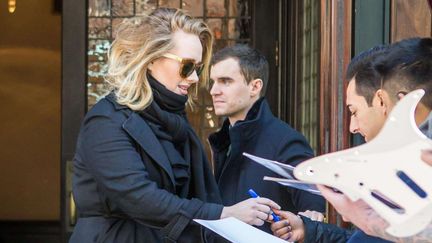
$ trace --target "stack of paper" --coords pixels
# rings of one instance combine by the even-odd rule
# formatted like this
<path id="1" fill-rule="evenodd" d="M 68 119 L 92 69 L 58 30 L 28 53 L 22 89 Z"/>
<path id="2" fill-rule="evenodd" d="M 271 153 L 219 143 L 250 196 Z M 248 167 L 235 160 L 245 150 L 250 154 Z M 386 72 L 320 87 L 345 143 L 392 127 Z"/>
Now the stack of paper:
<path id="1" fill-rule="evenodd" d="M 269 234 L 256 228 L 241 221 L 232 217 L 218 220 L 206 220 L 194 219 L 194 221 L 204 226 L 225 238 L 230 241 L 236 243 L 286 243 L 286 241 Z"/>
<path id="2" fill-rule="evenodd" d="M 266 159 L 246 153 L 243 153 L 243 155 L 260 164 L 264 166 L 274 172 L 286 178 L 282 178 L 268 177 L 264 177 L 264 180 L 273 181 L 285 186 L 291 187 L 309 192 L 317 195 L 321 195 L 321 193 L 313 183 L 296 180 L 293 174 L 293 171 L 295 167 L 275 161 Z"/>

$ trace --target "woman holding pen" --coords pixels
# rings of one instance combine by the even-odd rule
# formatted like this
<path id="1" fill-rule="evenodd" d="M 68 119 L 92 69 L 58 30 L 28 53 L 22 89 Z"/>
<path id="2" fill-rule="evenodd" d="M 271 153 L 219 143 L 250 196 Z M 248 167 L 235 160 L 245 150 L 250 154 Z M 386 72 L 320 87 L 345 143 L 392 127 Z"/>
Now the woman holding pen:
<path id="1" fill-rule="evenodd" d="M 202 242 L 204 237 L 200 228 L 192 223 L 192 218 L 207 219 L 218 219 L 232 216 L 253 225 L 261 225 L 272 218 L 269 214 L 271 208 L 280 208 L 277 204 L 267 198 L 258 198 L 250 199 L 228 207 L 222 206 L 218 189 L 201 143 L 186 119 L 185 105 L 198 84 L 206 85 L 213 42 L 212 34 L 206 24 L 187 15 L 180 10 L 161 8 L 144 17 L 121 25 L 110 50 L 108 73 L 106 80 L 111 90 L 110 94 L 97 103 L 88 113 L 84 119 L 78 140 L 74 163 L 73 192 L 79 214 L 79 218 L 70 242 Z"/>

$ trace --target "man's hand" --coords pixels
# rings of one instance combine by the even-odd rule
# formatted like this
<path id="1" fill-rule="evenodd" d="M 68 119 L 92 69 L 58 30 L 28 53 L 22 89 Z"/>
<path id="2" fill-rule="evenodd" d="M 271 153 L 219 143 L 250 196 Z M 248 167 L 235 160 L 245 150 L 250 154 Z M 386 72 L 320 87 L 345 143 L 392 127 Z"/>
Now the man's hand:
<path id="1" fill-rule="evenodd" d="M 364 201 L 360 200 L 353 202 L 343 194 L 333 192 L 332 190 L 322 185 L 318 185 L 318 189 L 322 192 L 323 196 L 329 201 L 342 216 L 345 221 L 350 221 L 366 233 L 374 236 L 397 242 L 426 242 L 432 235 L 432 224 L 422 232 L 415 236 L 404 238 L 397 238 L 388 234 L 385 230 L 388 226 L 388 223 L 377 214 L 372 208 L 367 205 Z M 432 166 L 432 150 L 422 150 L 421 159 L 428 164 Z"/>
<path id="2" fill-rule="evenodd" d="M 271 213 L 271 209 L 280 209 L 280 206 L 273 201 L 266 198 L 261 197 L 257 198 L 251 198 L 238 203 L 232 206 L 224 207 L 222 211 L 221 218 L 234 217 L 248 224 L 253 225 L 259 226 L 263 225 L 265 221 L 273 220 Z"/>
<path id="3" fill-rule="evenodd" d="M 309 218 L 314 221 L 317 221 L 322 222 L 324 219 L 324 215 L 322 213 L 315 211 L 308 210 L 304 212 L 299 212 L 298 214 Z"/>
<path id="4" fill-rule="evenodd" d="M 302 242 L 304 239 L 305 230 L 303 222 L 301 218 L 294 214 L 290 212 L 286 211 L 274 210 L 275 213 L 280 216 L 281 220 L 277 222 L 273 222 L 271 225 L 271 229 L 274 235 L 280 238 L 288 241 L 297 242 L 297 241 Z"/>
<path id="5" fill-rule="evenodd" d="M 342 216 L 345 221 L 351 222 L 361 229 L 367 234 L 377 236 L 382 234 L 378 232 L 385 232 L 385 230 L 388 226 L 388 223 L 383 219 L 367 204 L 363 200 L 359 200 L 354 202 L 347 197 L 343 194 L 337 193 L 326 187 L 321 185 L 317 185 L 318 189 L 322 192 L 322 194 L 334 207 Z"/>
<path id="6" fill-rule="evenodd" d="M 422 150 L 421 159 L 425 162 L 431 166 L 432 166 L 432 150 Z"/>

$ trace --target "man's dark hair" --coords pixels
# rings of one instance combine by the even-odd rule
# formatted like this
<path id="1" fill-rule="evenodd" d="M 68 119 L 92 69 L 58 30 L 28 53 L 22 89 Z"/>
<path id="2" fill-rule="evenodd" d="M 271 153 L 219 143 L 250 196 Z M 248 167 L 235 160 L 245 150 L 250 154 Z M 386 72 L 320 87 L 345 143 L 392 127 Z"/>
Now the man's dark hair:
<path id="1" fill-rule="evenodd" d="M 351 61 L 347 69 L 346 78 L 349 83 L 354 77 L 356 83 L 355 90 L 358 95 L 365 97 L 367 103 L 371 107 L 374 95 L 377 90 L 381 88 L 381 83 L 382 77 L 380 73 L 375 69 L 373 64 L 376 59 L 380 56 L 386 54 L 389 48 L 387 45 L 379 45 L 363 52 L 354 57 Z"/>
<path id="2" fill-rule="evenodd" d="M 383 77 L 383 87 L 391 96 L 395 101 L 399 98 L 397 96 L 400 92 L 404 94 L 412 91 L 416 89 L 424 89 L 426 93 L 421 102 L 429 108 L 432 108 L 432 38 L 410 38 L 393 44 L 390 48 L 388 54 L 377 60 L 375 65 L 376 69 Z"/>
<path id="3" fill-rule="evenodd" d="M 268 82 L 269 72 L 269 65 L 267 59 L 258 51 L 246 45 L 242 44 L 236 44 L 236 45 L 229 47 L 224 48 L 215 53 L 212 59 L 211 65 L 214 65 L 229 58 L 232 58 L 238 61 L 241 72 L 245 79 L 247 83 L 255 79 L 262 79 L 263 85 L 260 95 L 264 96 Z"/>

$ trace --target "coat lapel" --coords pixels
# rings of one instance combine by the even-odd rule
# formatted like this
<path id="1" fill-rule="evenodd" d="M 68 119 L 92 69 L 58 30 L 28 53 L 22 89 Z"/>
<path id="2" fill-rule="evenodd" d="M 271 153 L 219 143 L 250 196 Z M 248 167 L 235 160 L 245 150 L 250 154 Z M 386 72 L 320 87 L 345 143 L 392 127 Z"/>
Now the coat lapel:
<path id="1" fill-rule="evenodd" d="M 174 186 L 175 184 L 174 177 L 171 165 L 160 143 L 146 122 L 135 112 L 131 112 L 131 114 L 127 120 L 123 124 L 123 128 L 144 150 L 156 163 L 164 169 L 169 176 Z"/>

